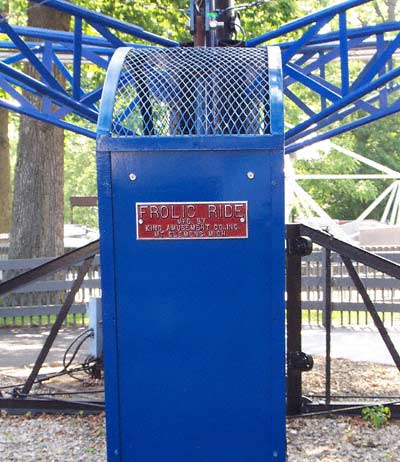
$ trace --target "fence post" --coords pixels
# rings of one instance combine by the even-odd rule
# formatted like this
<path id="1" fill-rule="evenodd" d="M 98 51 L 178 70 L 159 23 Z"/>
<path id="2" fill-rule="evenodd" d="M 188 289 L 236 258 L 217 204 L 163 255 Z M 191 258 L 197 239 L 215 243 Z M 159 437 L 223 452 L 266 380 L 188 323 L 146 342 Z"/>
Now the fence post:
<path id="1" fill-rule="evenodd" d="M 287 353 L 288 359 L 291 352 L 302 351 L 301 338 L 302 313 L 301 304 L 301 256 L 289 251 L 290 246 L 290 242 L 300 237 L 300 226 L 295 224 L 286 226 L 287 234 L 286 271 L 286 284 L 287 302 L 286 306 L 287 312 Z M 291 415 L 300 414 L 302 405 L 302 374 L 301 370 L 287 367 L 287 414 Z"/>
<path id="2" fill-rule="evenodd" d="M 330 404 L 331 398 L 331 337 L 332 317 L 331 294 L 331 284 L 332 280 L 331 269 L 331 250 L 323 247 L 323 324 L 326 330 L 325 345 L 326 352 L 325 365 L 325 398 L 326 404 Z"/>

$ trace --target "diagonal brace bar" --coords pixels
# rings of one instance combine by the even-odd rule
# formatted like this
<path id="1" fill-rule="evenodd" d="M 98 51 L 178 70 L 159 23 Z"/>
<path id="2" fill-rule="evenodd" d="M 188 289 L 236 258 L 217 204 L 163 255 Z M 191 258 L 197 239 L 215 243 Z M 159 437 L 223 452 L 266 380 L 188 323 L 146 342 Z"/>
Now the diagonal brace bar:
<path id="1" fill-rule="evenodd" d="M 390 353 L 395 364 L 400 372 L 400 356 L 387 331 L 382 321 L 377 312 L 375 307 L 368 294 L 366 289 L 357 273 L 351 260 L 348 258 L 341 255 L 341 257 L 352 280 L 354 284 L 361 296 L 365 305 L 375 324 L 384 342 Z"/>
<path id="2" fill-rule="evenodd" d="M 44 362 L 64 321 L 75 298 L 77 292 L 81 286 L 84 278 L 92 264 L 95 255 L 85 259 L 79 270 L 77 277 L 60 311 L 57 316 L 56 320 L 52 327 L 50 332 L 37 358 L 33 368 L 27 380 L 26 381 L 22 390 L 22 395 L 28 395 Z"/>

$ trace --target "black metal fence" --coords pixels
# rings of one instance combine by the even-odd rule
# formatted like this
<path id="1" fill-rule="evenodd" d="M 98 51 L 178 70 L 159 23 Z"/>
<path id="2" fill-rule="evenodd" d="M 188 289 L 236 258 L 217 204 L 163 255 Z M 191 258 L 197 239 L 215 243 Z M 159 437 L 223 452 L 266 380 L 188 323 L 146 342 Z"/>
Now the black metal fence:
<path id="1" fill-rule="evenodd" d="M 400 357 L 383 322 L 385 314 L 389 312 L 391 325 L 398 314 L 400 269 L 397 256 L 374 254 L 341 241 L 326 233 L 301 225 L 288 225 L 287 230 L 287 269 L 286 273 L 287 311 L 287 406 L 289 416 L 317 410 L 343 409 L 343 404 L 334 402 L 332 393 L 331 332 L 333 325 L 338 319 L 342 323 L 346 313 L 354 313 L 358 323 L 363 316 L 367 322 L 370 318 L 380 334 L 395 364 L 400 372 Z M 0 284 L 0 298 L 3 305 L 0 309 L 0 318 L 13 320 L 19 317 L 31 319 L 37 316 L 45 317 L 52 325 L 50 333 L 22 390 L 22 396 L 29 394 L 32 386 L 61 326 L 67 319 L 68 313 L 85 313 L 88 296 L 99 295 L 99 264 L 98 260 L 99 242 L 95 242 L 60 257 L 41 264 L 30 270 L 32 263 L 24 262 L 25 268 L 21 268 L 21 261 L 4 263 L 2 277 L 7 280 Z M 321 322 L 325 329 L 325 368 L 324 375 L 325 391 L 322 402 L 310 403 L 302 396 L 302 373 L 310 369 L 311 365 L 309 358 L 302 353 L 301 333 L 304 322 L 304 313 L 311 318 L 313 310 L 319 312 L 315 322 Z M 400 415 L 400 397 L 392 407 L 393 414 Z M 313 256 L 309 256 L 310 242 L 319 246 Z M 44 306 L 41 295 L 51 305 Z M 345 409 L 355 409 L 346 404 Z M 383 257 L 391 257 L 394 262 Z M 14 275 L 23 270 L 22 274 Z"/>
<path id="2" fill-rule="evenodd" d="M 329 234 L 303 225 L 288 225 L 287 230 L 287 270 L 286 275 L 287 307 L 287 406 L 289 415 L 296 415 L 305 412 L 338 409 L 356 409 L 358 406 L 334 402 L 332 391 L 331 335 L 336 313 L 342 318 L 346 312 L 356 313 L 359 323 L 361 309 L 366 320 L 371 319 L 371 323 L 379 333 L 397 368 L 400 372 L 400 356 L 383 321 L 385 314 L 389 312 L 391 325 L 398 313 L 400 265 L 381 256 L 351 245 L 335 238 Z M 302 351 L 302 331 L 304 308 L 306 313 L 315 309 L 319 312 L 320 320 L 325 329 L 325 363 L 323 379 L 325 386 L 322 402 L 311 403 L 302 395 L 302 374 L 311 369 L 311 360 Z M 319 255 L 317 259 L 310 256 L 311 243 L 319 246 Z M 400 396 L 392 406 L 392 410 L 396 415 L 400 413 Z M 311 289 L 305 291 L 306 282 Z"/>
<path id="3" fill-rule="evenodd" d="M 329 283 L 332 314 L 332 324 L 336 326 L 357 325 L 373 325 L 373 321 L 367 309 L 359 292 L 354 285 L 352 280 L 341 257 L 335 252 L 330 253 L 330 271 L 331 275 Z M 301 264 L 302 280 L 302 293 L 303 325 L 324 325 L 326 304 L 325 295 L 327 290 L 326 283 L 326 269 L 327 250 L 317 246 L 310 255 L 304 257 Z M 400 326 L 400 281 L 376 269 L 355 261 L 354 266 L 368 293 L 385 325 L 390 326 Z M 368 250 L 376 255 L 396 263 L 400 262 L 400 248 L 369 248 Z"/>
<path id="4" fill-rule="evenodd" d="M 0 326 L 15 326 L 20 325 L 33 326 L 50 324 L 59 310 L 77 274 L 78 266 L 72 266 L 64 270 L 23 287 L 19 288 L 0 299 Z M 358 291 L 354 286 L 338 253 L 332 252 L 330 257 L 331 263 L 331 277 L 330 281 L 332 320 L 334 326 L 360 325 L 373 326 L 373 321 Z M 317 245 L 311 254 L 303 258 L 301 264 L 301 273 L 302 325 L 324 326 L 326 301 L 324 297 L 326 276 L 326 250 Z M 356 262 L 355 267 L 384 324 L 388 326 L 400 327 L 400 281 L 364 264 Z M 97 255 L 77 295 L 66 322 L 78 325 L 85 323 L 86 305 L 90 297 L 101 297 L 101 289 L 99 257 Z M 0 259 L 0 284 L 14 275 L 32 269 L 51 260 L 46 259 L 12 260 Z M 400 262 L 400 247 L 384 248 L 369 248 L 369 250 L 377 255 L 394 262 Z"/>

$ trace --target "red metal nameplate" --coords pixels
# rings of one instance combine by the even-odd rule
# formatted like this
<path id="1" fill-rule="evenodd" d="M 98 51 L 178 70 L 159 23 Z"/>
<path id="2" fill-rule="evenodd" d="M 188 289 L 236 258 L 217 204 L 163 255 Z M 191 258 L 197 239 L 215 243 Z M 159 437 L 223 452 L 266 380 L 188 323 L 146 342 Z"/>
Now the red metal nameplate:
<path id="1" fill-rule="evenodd" d="M 136 212 L 137 239 L 143 240 L 166 239 L 225 239 L 248 238 L 248 205 L 246 200 L 237 202 L 199 202 L 185 203 L 181 202 L 173 203 L 136 203 Z"/>

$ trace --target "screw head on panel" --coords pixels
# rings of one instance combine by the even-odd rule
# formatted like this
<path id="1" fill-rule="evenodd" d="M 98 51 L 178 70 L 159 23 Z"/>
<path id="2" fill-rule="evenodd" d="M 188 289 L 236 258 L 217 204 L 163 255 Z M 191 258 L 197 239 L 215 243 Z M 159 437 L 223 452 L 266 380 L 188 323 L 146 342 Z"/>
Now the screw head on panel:
<path id="1" fill-rule="evenodd" d="M 255 176 L 254 172 L 250 171 L 248 172 L 247 173 L 247 177 L 251 180 L 255 178 Z"/>
<path id="2" fill-rule="evenodd" d="M 135 181 L 137 179 L 137 175 L 134 173 L 130 173 L 129 176 L 129 178 L 131 181 Z"/>

